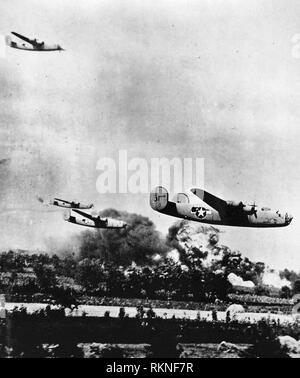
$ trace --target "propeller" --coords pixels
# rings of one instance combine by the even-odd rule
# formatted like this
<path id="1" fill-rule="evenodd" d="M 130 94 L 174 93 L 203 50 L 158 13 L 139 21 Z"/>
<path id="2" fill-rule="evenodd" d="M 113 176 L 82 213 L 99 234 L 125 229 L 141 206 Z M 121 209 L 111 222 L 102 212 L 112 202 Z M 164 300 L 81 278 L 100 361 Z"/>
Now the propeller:
<path id="1" fill-rule="evenodd" d="M 247 205 L 251 207 L 251 213 L 254 214 L 255 218 L 257 218 L 257 209 L 256 211 L 257 205 L 256 206 L 255 201 L 253 201 L 253 204 L 249 204 Z"/>

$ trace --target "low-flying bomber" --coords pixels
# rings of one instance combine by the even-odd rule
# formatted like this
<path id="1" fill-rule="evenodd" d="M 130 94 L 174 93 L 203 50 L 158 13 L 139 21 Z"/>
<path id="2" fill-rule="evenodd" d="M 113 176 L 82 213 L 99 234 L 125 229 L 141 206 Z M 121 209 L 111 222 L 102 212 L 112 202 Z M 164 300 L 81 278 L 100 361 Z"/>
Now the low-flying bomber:
<path id="1" fill-rule="evenodd" d="M 67 201 L 62 199 L 56 198 L 53 199 L 55 200 L 50 201 L 50 204 L 55 206 L 72 209 L 90 209 L 95 205 L 91 204 L 83 204 L 78 202 L 72 201 Z"/>
<path id="2" fill-rule="evenodd" d="M 30 39 L 20 34 L 15 32 L 11 32 L 12 34 L 26 42 L 26 43 L 27 44 L 18 42 L 12 41 L 11 37 L 9 36 L 6 37 L 6 44 L 10 47 L 23 50 L 32 51 L 64 51 L 64 49 L 58 44 L 46 44 L 46 43 L 42 41 L 40 42 L 36 40 L 38 39 Z"/>
<path id="3" fill-rule="evenodd" d="M 164 214 L 189 220 L 218 225 L 222 225 L 244 227 L 259 227 L 263 228 L 272 227 L 283 227 L 289 225 L 293 219 L 291 215 L 286 212 L 277 211 L 273 211 L 269 208 L 265 207 L 260 208 L 254 203 L 249 205 L 242 202 L 226 201 L 215 196 L 201 189 L 194 188 L 190 191 L 198 197 L 209 206 L 209 208 L 200 204 L 191 204 L 188 196 L 184 193 L 178 193 L 175 201 L 169 201 L 169 196 L 168 192 L 164 187 L 158 186 L 151 191 L 150 198 L 150 205 L 154 210 Z"/>
<path id="4" fill-rule="evenodd" d="M 66 210 L 64 213 L 64 220 L 72 223 L 88 227 L 97 228 L 109 229 L 122 228 L 126 227 L 126 222 L 110 218 L 103 218 L 98 215 L 94 215 L 75 209 L 70 210 Z M 79 218 L 76 214 L 80 215 Z"/>

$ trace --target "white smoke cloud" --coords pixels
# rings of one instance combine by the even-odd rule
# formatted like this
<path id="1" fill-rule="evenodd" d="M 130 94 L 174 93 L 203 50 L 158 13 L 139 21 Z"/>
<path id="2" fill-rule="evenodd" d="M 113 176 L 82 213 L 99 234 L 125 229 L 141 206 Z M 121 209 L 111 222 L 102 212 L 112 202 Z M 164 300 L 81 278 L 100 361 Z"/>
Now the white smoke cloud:
<path id="1" fill-rule="evenodd" d="M 276 288 L 281 288 L 284 286 L 288 286 L 290 289 L 291 287 L 291 282 L 286 279 L 287 278 L 282 278 L 280 277 L 278 272 L 270 269 L 264 273 L 262 280 L 262 283 L 268 286 L 272 286 Z"/>
<path id="2" fill-rule="evenodd" d="M 174 262 L 178 263 L 180 259 L 180 255 L 178 251 L 175 249 L 171 250 L 171 251 L 167 253 L 167 258 L 169 258 L 173 260 Z"/>
<path id="3" fill-rule="evenodd" d="M 157 253 L 158 254 L 156 254 L 152 256 L 152 260 L 156 262 L 161 260 L 162 258 L 162 256 L 161 255 Z"/>
<path id="4" fill-rule="evenodd" d="M 228 276 L 228 281 L 234 286 L 240 286 L 250 288 L 254 288 L 255 286 L 255 284 L 251 281 L 245 281 L 240 277 L 233 273 L 230 273 Z"/>

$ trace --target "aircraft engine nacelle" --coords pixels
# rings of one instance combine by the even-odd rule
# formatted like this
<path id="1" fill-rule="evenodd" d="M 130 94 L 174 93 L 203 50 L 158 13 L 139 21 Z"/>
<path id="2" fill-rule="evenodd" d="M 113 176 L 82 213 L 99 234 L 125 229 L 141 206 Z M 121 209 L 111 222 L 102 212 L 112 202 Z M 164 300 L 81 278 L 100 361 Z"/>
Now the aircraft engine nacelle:
<path id="1" fill-rule="evenodd" d="M 237 207 L 243 208 L 244 206 L 242 202 L 234 201 L 227 201 L 227 204 L 228 206 Z"/>
<path id="2" fill-rule="evenodd" d="M 252 214 L 255 209 L 254 207 L 249 205 L 245 205 L 243 209 L 245 213 L 250 214 Z"/>
<path id="3" fill-rule="evenodd" d="M 163 187 L 162 186 L 158 186 L 151 191 L 150 196 L 150 205 L 154 211 L 161 211 L 165 209 L 168 204 L 169 195 L 167 190 Z"/>
<path id="4" fill-rule="evenodd" d="M 247 214 L 251 215 L 256 212 L 255 211 L 256 205 L 247 205 L 242 203 L 244 202 L 231 201 L 227 201 L 227 205 L 236 208 L 238 208 L 242 210 Z"/>

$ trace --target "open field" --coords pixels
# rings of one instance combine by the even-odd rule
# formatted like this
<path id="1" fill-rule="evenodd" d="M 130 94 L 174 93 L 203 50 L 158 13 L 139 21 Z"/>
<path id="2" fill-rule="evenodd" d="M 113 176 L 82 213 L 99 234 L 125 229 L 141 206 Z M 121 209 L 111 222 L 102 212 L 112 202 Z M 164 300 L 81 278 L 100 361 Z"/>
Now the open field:
<path id="1" fill-rule="evenodd" d="M 5 357 L 109 357 L 113 358 L 122 357 L 197 358 L 206 357 L 210 358 L 217 357 L 221 358 L 232 357 L 262 357 L 287 356 L 285 351 L 278 340 L 278 336 L 292 338 L 296 344 L 300 337 L 299 321 L 292 316 L 273 314 L 240 313 L 235 316 L 231 315 L 230 320 L 223 311 L 215 313 L 214 320 L 210 311 L 183 310 L 160 308 L 144 313 L 142 308 L 109 306 L 92 306 L 84 305 L 72 312 L 38 303 L 29 304 L 11 303 L 6 303 L 7 317 L 0 322 L 0 356 Z"/>
<path id="2" fill-rule="evenodd" d="M 212 321 L 212 311 L 202 311 L 181 309 L 159 308 L 153 308 L 153 310 L 157 316 L 170 319 L 174 316 L 180 319 L 187 318 L 192 320 L 197 318 L 204 319 L 208 321 Z M 66 309 L 66 314 L 69 316 L 81 316 L 84 314 L 90 317 L 103 317 L 108 310 L 110 317 L 118 317 L 120 309 L 120 306 L 103 306 L 81 305 L 77 309 L 72 312 Z M 244 313 L 237 313 L 234 315 L 236 320 L 242 321 L 253 322 L 263 319 L 275 320 L 276 321 L 293 323 L 297 318 L 293 315 L 269 313 L 260 313 L 246 312 Z M 41 303 L 6 303 L 5 307 L 9 311 L 16 307 L 25 307 L 29 313 L 45 308 L 46 308 L 47 304 Z M 136 307 L 124 307 L 125 313 L 127 316 L 131 318 L 136 316 L 137 312 Z M 226 311 L 217 311 L 218 320 L 225 321 L 226 319 Z"/>

